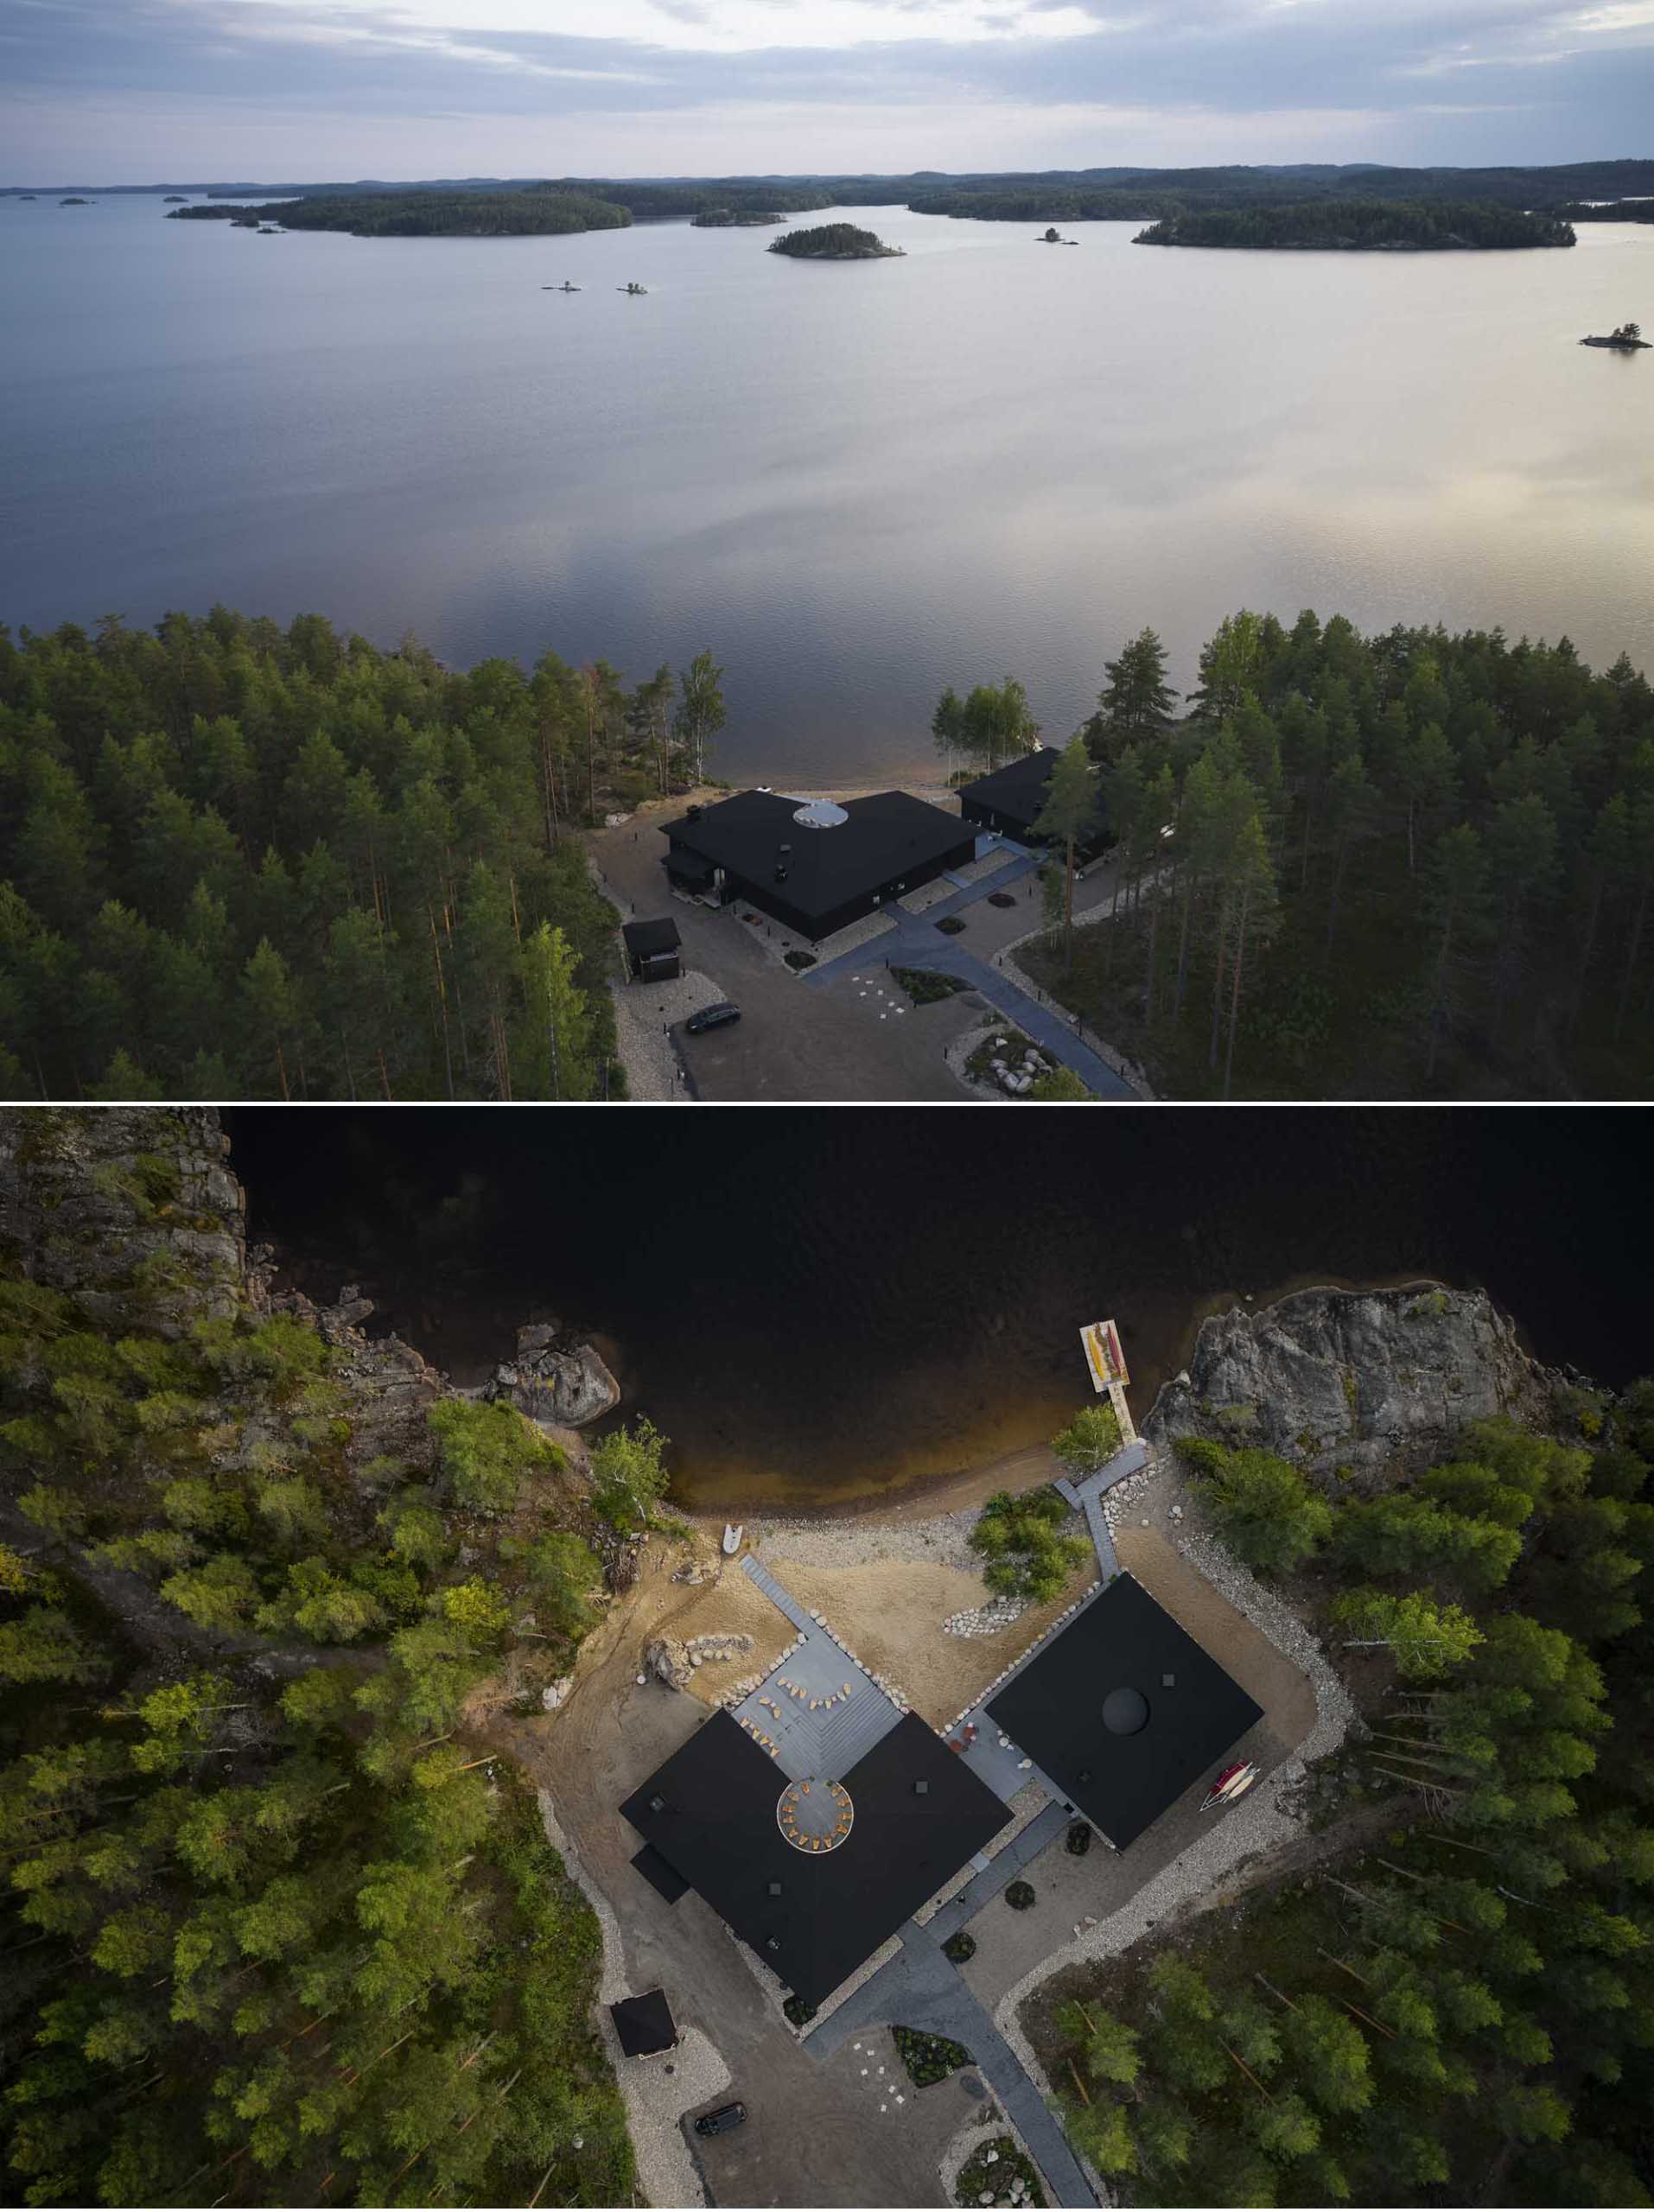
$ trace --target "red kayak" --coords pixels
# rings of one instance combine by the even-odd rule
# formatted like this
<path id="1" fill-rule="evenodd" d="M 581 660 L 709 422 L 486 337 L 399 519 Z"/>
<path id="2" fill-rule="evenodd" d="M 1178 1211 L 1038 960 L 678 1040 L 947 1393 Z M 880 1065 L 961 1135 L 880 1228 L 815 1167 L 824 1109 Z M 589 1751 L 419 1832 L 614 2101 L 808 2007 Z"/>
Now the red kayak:
<path id="1" fill-rule="evenodd" d="M 1258 1770 L 1255 1764 L 1246 1761 L 1237 1761 L 1221 1771 L 1210 1787 L 1199 1809 L 1204 1811 L 1231 1803 L 1243 1795 L 1258 1779 Z"/>

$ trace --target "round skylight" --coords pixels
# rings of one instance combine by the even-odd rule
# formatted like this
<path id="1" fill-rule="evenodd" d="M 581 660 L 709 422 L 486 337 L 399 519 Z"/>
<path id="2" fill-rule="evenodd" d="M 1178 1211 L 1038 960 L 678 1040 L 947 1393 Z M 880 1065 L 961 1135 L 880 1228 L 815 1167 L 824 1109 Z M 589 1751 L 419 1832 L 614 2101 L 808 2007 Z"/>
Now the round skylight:
<path id="1" fill-rule="evenodd" d="M 826 799 L 813 799 L 804 804 L 795 810 L 792 818 L 798 825 L 815 829 L 822 829 L 843 825 L 849 818 L 845 809 Z"/>
<path id="2" fill-rule="evenodd" d="M 789 1843 L 802 1853 L 816 1856 L 836 1848 L 849 1836 L 855 1815 L 849 1794 L 837 1782 L 813 1777 L 791 1782 L 782 1792 L 777 1808 L 777 1822 Z"/>
<path id="3" fill-rule="evenodd" d="M 1134 1735 L 1145 1728 L 1149 1716 L 1148 1704 L 1142 1694 L 1133 1687 L 1120 1687 L 1108 1694 L 1103 1705 L 1103 1719 L 1105 1728 L 1113 1734 L 1123 1736 Z"/>

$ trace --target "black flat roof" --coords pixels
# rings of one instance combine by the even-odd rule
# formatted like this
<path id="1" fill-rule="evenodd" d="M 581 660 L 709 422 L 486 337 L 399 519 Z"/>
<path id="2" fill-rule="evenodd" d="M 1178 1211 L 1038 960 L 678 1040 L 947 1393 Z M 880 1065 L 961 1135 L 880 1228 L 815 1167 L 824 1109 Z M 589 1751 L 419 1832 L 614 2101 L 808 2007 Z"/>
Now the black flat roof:
<path id="1" fill-rule="evenodd" d="M 641 1995 L 616 2002 L 609 2007 L 624 2054 L 628 2056 L 653 2054 L 672 2048 L 678 2039 L 677 2031 L 664 1990 L 658 1988 Z"/>
<path id="2" fill-rule="evenodd" d="M 788 1842 L 778 1824 L 777 1806 L 789 1777 L 726 1712 L 710 1719 L 620 1807 L 624 1815 L 792 1992 L 811 2005 L 822 2002 L 1005 1825 L 1010 1815 L 1001 1799 L 917 1715 L 907 1714 L 838 1780 L 849 1795 L 855 1816 L 849 1836 L 832 1851 L 808 1856 Z"/>
<path id="3" fill-rule="evenodd" d="M 678 950 L 681 945 L 681 937 L 676 922 L 670 918 L 627 922 L 622 926 L 623 938 L 629 954 L 635 958 L 646 958 Z"/>
<path id="4" fill-rule="evenodd" d="M 1059 755 L 1057 748 L 1043 747 L 1022 755 L 962 788 L 959 797 L 1031 823 L 1045 803 L 1046 786 Z"/>
<path id="5" fill-rule="evenodd" d="M 1122 1573 L 989 1704 L 989 1715 L 1110 1841 L 1122 1849 L 1134 1840 L 1263 1716 L 1261 1708 L 1134 1578 Z M 1104 1720 L 1104 1704 L 1114 1692 L 1136 1692 L 1147 1713 L 1135 1732 L 1116 1732 Z"/>
<path id="6" fill-rule="evenodd" d="M 812 827 L 794 819 L 805 801 L 776 793 L 749 790 L 706 807 L 697 819 L 680 817 L 661 826 L 669 840 L 756 886 L 773 887 L 796 912 L 809 915 L 825 915 L 975 839 L 975 830 L 959 817 L 898 790 L 843 801 L 844 821 L 830 827 Z M 773 885 L 781 844 L 790 845 L 786 886 Z"/>

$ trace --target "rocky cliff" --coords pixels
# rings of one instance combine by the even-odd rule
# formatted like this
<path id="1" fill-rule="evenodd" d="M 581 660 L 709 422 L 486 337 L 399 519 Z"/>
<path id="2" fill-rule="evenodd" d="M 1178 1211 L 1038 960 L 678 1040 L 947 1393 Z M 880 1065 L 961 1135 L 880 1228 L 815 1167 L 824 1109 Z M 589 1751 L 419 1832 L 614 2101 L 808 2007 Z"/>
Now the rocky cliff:
<path id="1" fill-rule="evenodd" d="M 245 1290 L 245 1192 L 226 1165 L 228 1148 L 215 1108 L 106 1108 L 92 1109 L 0 1109 L 0 1245 L 17 1255 L 23 1274 L 54 1288 L 72 1290 L 90 1312 L 111 1317 L 141 1292 L 150 1325 L 163 1333 L 179 1333 L 203 1314 L 220 1319 L 234 1313 Z"/>
<path id="2" fill-rule="evenodd" d="M 1427 1464 L 1468 1422 L 1503 1413 L 1543 1427 L 1550 1424 L 1566 1378 L 1531 1360 L 1517 1342 L 1513 1324 L 1482 1294 L 1428 1287 L 1366 1293 L 1314 1290 L 1295 1294 L 1259 1312 L 1237 1306 L 1201 1324 L 1190 1366 L 1161 1390 L 1143 1429 L 1157 1446 L 1189 1434 L 1261 1446 L 1323 1475 L 1345 1467 L 1359 1475 Z"/>
<path id="3" fill-rule="evenodd" d="M 312 1326 L 343 1356 L 337 1374 L 352 1395 L 353 1463 L 429 1467 L 434 1453 L 424 1414 L 448 1386 L 417 1349 L 394 1334 L 370 1337 L 363 1328 L 376 1309 L 353 1282 L 329 1302 L 280 1285 L 273 1249 L 246 1245 L 246 1193 L 228 1165 L 230 1147 L 215 1108 L 108 1107 L 85 1109 L 0 1109 L 0 1253 L 26 1277 L 73 1293 L 91 1313 L 113 1323 L 141 1312 L 145 1325 L 179 1336 L 201 1318 L 226 1319 L 245 1307 L 257 1316 L 286 1313 Z M 544 1322 L 518 1330 L 515 1358 L 499 1366 L 483 1395 L 508 1400 L 532 1419 L 561 1428 L 580 1427 L 614 1408 L 620 1387 L 595 1348 L 558 1324 Z"/>

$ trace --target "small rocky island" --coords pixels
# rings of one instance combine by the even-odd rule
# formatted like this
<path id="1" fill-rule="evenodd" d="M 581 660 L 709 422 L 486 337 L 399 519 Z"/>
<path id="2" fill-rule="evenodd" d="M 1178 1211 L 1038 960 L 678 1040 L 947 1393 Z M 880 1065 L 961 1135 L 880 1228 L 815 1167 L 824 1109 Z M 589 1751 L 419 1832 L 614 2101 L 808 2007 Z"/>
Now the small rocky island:
<path id="1" fill-rule="evenodd" d="M 1052 226 L 1039 236 L 1038 242 L 1049 244 L 1071 245 L 1078 244 L 1078 240 L 1064 238 L 1055 226 Z"/>
<path id="2" fill-rule="evenodd" d="M 171 205 L 181 205 L 188 204 L 187 195 L 175 194 L 165 195 L 163 204 Z"/>
<path id="3" fill-rule="evenodd" d="M 1627 321 L 1607 334 L 1594 334 L 1584 337 L 1580 341 L 1583 346 L 1623 351 L 1648 350 L 1651 341 L 1642 339 L 1640 325 L 1634 321 Z"/>
<path id="4" fill-rule="evenodd" d="M 900 257 L 904 250 L 887 245 L 874 233 L 849 223 L 835 223 L 790 232 L 771 242 L 767 251 L 792 257 L 834 260 L 854 260 Z"/>
<path id="5" fill-rule="evenodd" d="M 80 207 L 96 203 L 80 196 L 72 195 L 60 200 L 59 205 L 62 207 Z"/>

